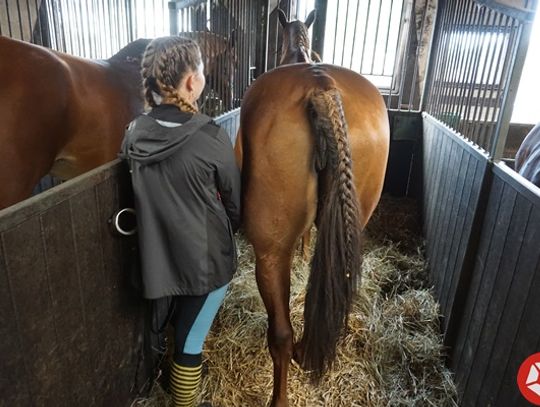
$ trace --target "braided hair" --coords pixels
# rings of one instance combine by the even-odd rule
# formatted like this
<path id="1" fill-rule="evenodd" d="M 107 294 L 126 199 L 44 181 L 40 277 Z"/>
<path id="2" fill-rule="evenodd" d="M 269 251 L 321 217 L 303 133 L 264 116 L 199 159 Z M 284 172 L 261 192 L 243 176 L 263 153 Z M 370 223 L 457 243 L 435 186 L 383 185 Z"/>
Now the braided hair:
<path id="1" fill-rule="evenodd" d="M 198 110 L 197 106 L 190 103 L 179 95 L 177 89 L 178 85 L 188 71 L 196 71 L 202 62 L 201 52 L 198 45 L 194 40 L 177 36 L 165 37 L 157 38 L 151 41 L 146 48 L 141 64 L 141 71 L 143 82 L 144 98 L 146 103 L 151 107 L 156 107 L 161 102 L 174 104 L 184 111 L 196 113 Z M 161 100 L 156 102 L 156 96 Z"/>

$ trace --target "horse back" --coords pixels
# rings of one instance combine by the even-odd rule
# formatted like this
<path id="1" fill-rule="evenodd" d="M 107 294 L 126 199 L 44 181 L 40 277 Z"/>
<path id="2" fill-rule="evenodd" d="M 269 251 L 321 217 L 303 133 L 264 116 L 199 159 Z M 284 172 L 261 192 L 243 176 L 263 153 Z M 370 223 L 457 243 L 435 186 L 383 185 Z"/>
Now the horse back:
<path id="1" fill-rule="evenodd" d="M 515 168 L 523 177 L 540 187 L 540 123 L 538 123 L 529 133 L 525 138 L 516 155 Z"/>

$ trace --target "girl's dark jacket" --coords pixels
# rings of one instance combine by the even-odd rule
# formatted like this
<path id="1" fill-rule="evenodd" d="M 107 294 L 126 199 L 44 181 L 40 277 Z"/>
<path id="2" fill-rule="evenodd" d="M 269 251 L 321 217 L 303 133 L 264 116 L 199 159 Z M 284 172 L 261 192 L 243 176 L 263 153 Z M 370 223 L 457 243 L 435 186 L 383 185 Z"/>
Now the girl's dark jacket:
<path id="1" fill-rule="evenodd" d="M 185 113 L 172 105 L 163 105 L 155 108 L 147 115 L 141 115 L 129 125 L 122 146 L 120 156 L 128 161 L 134 190 L 144 291 L 144 297 L 152 299 L 173 295 L 203 295 L 226 284 L 231 280 L 236 267 L 236 251 L 233 236 L 240 224 L 240 173 L 236 163 L 231 142 L 226 132 L 205 115 Z"/>

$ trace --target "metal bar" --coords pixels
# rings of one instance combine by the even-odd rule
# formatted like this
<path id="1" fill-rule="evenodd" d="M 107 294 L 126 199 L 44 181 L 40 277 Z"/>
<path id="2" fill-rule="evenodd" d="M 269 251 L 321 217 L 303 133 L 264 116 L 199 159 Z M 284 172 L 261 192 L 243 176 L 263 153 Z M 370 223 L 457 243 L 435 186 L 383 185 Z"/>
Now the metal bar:
<path id="1" fill-rule="evenodd" d="M 273 68 L 278 67 L 281 56 L 282 38 L 281 40 L 280 34 L 281 30 L 281 26 L 277 17 L 276 19 L 276 28 L 275 32 L 276 38 L 275 42 L 276 46 L 276 51 L 274 55 L 274 63 Z"/>
<path id="2" fill-rule="evenodd" d="M 413 21 L 415 22 L 415 10 L 414 5 L 411 5 L 410 12 L 410 18 L 405 41 L 404 53 L 408 56 L 409 54 L 410 41 L 412 34 L 412 32 L 416 32 L 415 25 Z M 408 68 L 408 58 L 404 58 L 401 63 L 401 74 L 399 90 L 398 104 L 397 109 L 401 110 L 402 103 L 404 91 L 405 78 Z"/>
<path id="3" fill-rule="evenodd" d="M 436 106 L 435 111 L 436 117 L 440 118 L 440 114 L 442 113 L 443 106 L 446 106 L 448 85 L 452 76 L 458 52 L 459 36 L 459 29 L 463 22 L 466 14 L 466 6 L 471 0 L 462 2 L 456 1 L 457 5 L 452 17 L 452 28 L 449 32 L 448 41 L 448 45 L 447 59 L 442 67 L 441 84 L 440 92 L 435 104 Z"/>
<path id="4" fill-rule="evenodd" d="M 495 96 L 490 95 L 490 102 L 488 106 L 491 112 L 489 119 L 489 121 L 494 123 L 499 121 L 499 114 L 501 107 L 500 94 L 502 87 L 501 85 L 502 79 L 507 77 L 507 71 L 510 65 L 509 61 L 506 57 L 509 48 L 513 42 L 515 31 L 512 26 L 514 25 L 514 20 L 505 16 L 506 22 L 503 30 L 499 26 L 499 33 L 508 34 L 508 40 L 506 43 L 506 53 L 502 51 L 505 51 L 504 42 L 496 66 L 501 67 L 499 81 L 497 88 L 495 91 Z M 493 146 L 493 140 L 490 140 L 490 150 Z"/>
<path id="5" fill-rule="evenodd" d="M 349 0 L 347 0 L 347 4 L 345 21 L 344 30 L 343 28 L 344 33 L 344 37 L 342 50 L 341 63 L 340 65 L 343 65 L 344 56 L 345 52 L 346 34 L 348 30 L 347 29 L 348 25 L 349 7 Z"/>
<path id="6" fill-rule="evenodd" d="M 484 58 L 482 67 L 480 75 L 480 81 L 476 99 L 475 108 L 473 119 L 472 129 L 470 134 L 470 138 L 475 140 L 479 145 L 481 145 L 477 136 L 478 126 L 477 122 L 481 120 L 480 119 L 483 107 L 483 102 L 481 102 L 485 96 L 486 90 L 488 86 L 489 76 L 485 76 L 487 71 L 489 75 L 489 70 L 486 71 L 490 57 L 492 54 L 494 46 L 493 41 L 489 41 L 489 44 Z M 487 12 L 490 16 L 488 23 L 491 27 L 495 22 L 495 20 L 500 14 L 494 12 L 491 9 Z M 486 38 L 484 35 L 484 39 Z"/>
<path id="7" fill-rule="evenodd" d="M 450 49 L 449 54 L 449 58 L 444 67 L 445 68 L 445 72 L 442 77 L 442 93 L 441 91 L 438 107 L 437 114 L 449 114 L 453 108 L 450 104 L 452 91 L 455 86 L 453 80 L 456 76 L 456 68 L 460 63 L 463 41 L 463 34 L 468 25 L 467 21 L 468 11 L 468 7 L 475 3 L 471 0 L 467 2 L 461 3 L 461 9 L 459 6 L 459 0 L 454 17 L 455 24 L 453 26 L 454 30 L 450 30 L 449 41 Z M 451 124 L 447 121 L 449 125 Z"/>
<path id="8" fill-rule="evenodd" d="M 29 2 L 29 0 L 26 0 L 26 10 L 28 19 L 29 31 L 29 39 L 27 39 L 31 42 L 33 42 L 33 29 L 34 25 L 32 21 L 32 16 L 30 7 Z"/>
<path id="9" fill-rule="evenodd" d="M 100 32 L 105 35 L 100 35 L 101 50 L 101 58 L 106 58 L 109 53 L 107 41 L 105 40 L 108 36 L 106 31 L 107 27 L 106 18 L 105 5 L 105 1 L 109 0 L 99 0 L 98 10 L 100 15 L 99 22 Z"/>
<path id="10" fill-rule="evenodd" d="M 437 12 L 433 37 L 433 41 L 430 48 L 430 53 L 426 80 L 426 84 L 424 90 L 422 110 L 426 111 L 433 115 L 433 100 L 436 94 L 438 72 L 439 71 L 445 43 L 442 38 L 446 38 L 445 34 L 445 30 L 449 15 L 447 3 L 445 2 L 439 4 L 439 8 Z"/>
<path id="11" fill-rule="evenodd" d="M 355 48 L 356 36 L 357 27 L 360 4 L 360 0 L 356 0 L 356 7 L 354 27 L 353 31 L 352 48 L 351 58 L 350 62 L 349 67 L 351 70 L 353 64 Z"/>
<path id="12" fill-rule="evenodd" d="M 251 33 L 246 30 L 251 30 L 250 19 L 251 13 L 251 9 L 248 4 L 246 0 L 242 0 L 240 8 L 243 23 L 238 31 L 238 34 L 241 35 L 242 47 L 243 56 L 242 54 L 243 75 L 238 94 L 234 97 L 240 97 L 247 86 L 249 80 L 250 68 L 250 43 Z M 237 107 L 235 99 L 231 109 L 233 109 Z M 248 34 L 246 37 L 246 32 Z"/>
<path id="13" fill-rule="evenodd" d="M 498 2 L 491 0 L 474 0 L 483 5 L 497 12 L 504 14 L 517 20 L 523 22 L 533 22 L 534 20 L 535 12 L 534 8 L 528 9 L 514 7 L 507 5 L 502 4 Z"/>
<path id="14" fill-rule="evenodd" d="M 85 0 L 86 8 L 86 17 L 88 41 L 90 52 L 90 57 L 92 58 L 96 58 L 97 54 L 96 47 L 96 35 L 92 35 L 95 31 L 91 22 L 94 19 L 91 19 L 91 15 L 90 11 L 89 0 Z"/>
<path id="15" fill-rule="evenodd" d="M 215 11 L 217 11 L 216 20 L 216 28 L 217 28 L 216 32 L 221 36 L 223 31 L 222 27 L 223 23 L 222 18 L 222 14 L 218 7 L 220 6 L 218 2 Z M 213 101 L 217 101 L 216 96 L 219 97 L 220 102 L 222 100 L 222 91 L 221 80 L 216 77 L 215 80 L 215 91 L 216 95 L 213 95 Z M 217 58 L 215 61 L 217 69 L 214 73 L 218 72 L 222 72 L 222 58 Z M 215 112 L 215 103 L 212 107 L 213 112 Z"/>
<path id="16" fill-rule="evenodd" d="M 313 34 L 312 49 L 316 52 L 323 58 L 324 50 L 324 45 L 326 24 L 327 6 L 328 0 L 315 0 L 315 7 L 317 11 L 317 17 L 314 23 L 313 28 Z"/>
<path id="17" fill-rule="evenodd" d="M 444 73 L 444 67 L 445 67 L 450 54 L 451 36 L 451 26 L 453 23 L 453 19 L 456 12 L 457 3 L 454 0 L 449 2 L 445 2 L 445 17 L 441 31 L 440 44 L 438 44 L 439 53 L 437 63 L 436 71 L 434 77 L 433 92 L 430 98 L 430 112 L 435 118 L 441 94 L 444 90 L 444 85 L 443 81 Z"/>
<path id="18" fill-rule="evenodd" d="M 22 18 L 20 7 L 20 1 L 17 1 L 16 4 L 17 9 L 17 13 L 18 21 L 19 25 L 20 39 L 24 41 L 25 38 L 23 29 Z"/>
<path id="19" fill-rule="evenodd" d="M 363 39 L 362 49 L 360 63 L 359 71 L 362 75 L 363 73 L 363 65 L 365 50 L 367 34 L 367 31 L 369 23 L 369 17 L 371 13 L 371 0 L 368 0 L 367 14 L 366 15 L 364 30 Z M 398 32 L 401 32 L 402 25 L 400 25 L 400 31 Z"/>
<path id="20" fill-rule="evenodd" d="M 382 2 L 379 4 L 377 20 L 375 32 L 376 32 L 375 36 L 375 40 L 374 42 L 372 58 L 370 70 L 370 74 L 373 74 L 373 69 L 375 58 L 377 45 L 379 36 L 380 20 L 381 16 Z M 414 13 L 414 7 L 412 7 L 412 13 Z"/>
<path id="21" fill-rule="evenodd" d="M 96 17 L 94 21 L 96 22 L 94 25 L 94 32 L 96 32 L 96 38 L 98 53 L 98 58 L 104 58 L 105 53 L 103 41 L 102 36 L 97 34 L 102 32 L 101 29 L 101 25 L 103 18 L 100 12 L 100 0 L 95 0 L 93 10 L 94 8 L 94 13 Z"/>
<path id="22" fill-rule="evenodd" d="M 471 31 L 471 37 L 469 51 L 464 62 L 463 83 L 458 94 L 459 105 L 457 111 L 460 121 L 456 130 L 465 135 L 464 128 L 469 119 L 469 113 L 471 105 L 471 101 L 474 90 L 474 79 L 477 75 L 478 61 L 480 57 L 482 49 L 481 45 L 482 39 L 482 35 L 481 22 L 486 18 L 486 8 L 482 7 L 475 7 L 473 11 L 473 23 Z"/>
<path id="23" fill-rule="evenodd" d="M 496 79 L 494 76 L 492 83 L 490 84 L 491 75 L 493 72 L 493 68 L 495 68 L 494 74 L 496 77 L 497 69 L 498 67 L 494 65 L 495 57 L 497 50 L 498 35 L 495 33 L 495 39 L 492 37 L 494 33 L 490 32 L 489 34 L 490 38 L 490 45 L 484 66 L 490 66 L 486 73 L 486 81 L 481 100 L 478 97 L 476 103 L 480 102 L 479 116 L 479 123 L 475 123 L 475 130 L 480 122 L 483 124 L 478 133 L 478 139 L 481 140 L 481 146 L 487 151 L 489 147 L 485 143 L 484 135 L 487 124 L 487 114 L 485 114 L 485 107 L 488 89 L 494 87 Z M 498 26 L 500 25 L 503 14 L 497 12 L 492 25 Z M 504 48 L 504 43 L 500 45 Z"/>
<path id="24" fill-rule="evenodd" d="M 471 112 L 473 112 L 473 100 L 475 89 L 475 84 L 478 73 L 479 61 L 482 54 L 482 50 L 483 32 L 481 27 L 487 24 L 490 18 L 490 14 L 488 9 L 484 7 L 480 7 L 480 25 L 477 30 L 478 33 L 477 38 L 477 47 L 471 65 L 472 66 L 471 75 L 468 79 L 468 84 L 467 99 L 465 104 L 464 119 L 460 128 L 462 134 L 467 137 L 469 133 L 469 128 L 472 123 L 471 118 Z"/>
<path id="25" fill-rule="evenodd" d="M 263 14 L 265 19 L 263 27 L 263 33 L 264 45 L 261 47 L 263 55 L 262 62 L 263 63 L 262 70 L 259 74 L 266 72 L 268 68 L 268 48 L 269 30 L 270 4 L 270 0 L 263 0 L 263 4 L 265 4 Z M 323 35 L 324 37 L 324 30 Z"/>
<path id="26" fill-rule="evenodd" d="M 81 46 L 81 49 L 79 53 L 79 56 L 88 57 L 87 49 L 86 44 L 86 39 L 84 27 L 84 21 L 82 4 L 79 2 L 75 2 L 78 6 L 77 13 L 77 18 L 79 22 L 79 25 L 77 31 L 77 37 L 79 38 Z"/>
<path id="27" fill-rule="evenodd" d="M 513 62 L 511 65 L 510 74 L 505 91 L 503 96 L 502 109 L 495 133 L 492 145 L 491 154 L 494 161 L 501 160 L 506 142 L 510 121 L 512 114 L 519 83 L 525 61 L 533 23 L 526 20 L 518 29 L 518 40 L 511 58 Z"/>
<path id="28" fill-rule="evenodd" d="M 39 31 L 39 42 L 35 35 L 33 35 L 32 42 L 38 44 L 43 45 L 42 37 L 41 20 L 40 8 L 37 2 L 37 0 L 34 0 L 34 6 L 36 10 L 36 21 L 35 25 L 32 30 L 33 30 L 33 34 L 37 28 Z M 0 35 L 2 35 L 1 26 L 0 28 Z"/>
<path id="29" fill-rule="evenodd" d="M 474 2 L 470 2 L 471 9 L 467 10 L 467 14 L 469 18 L 465 21 L 463 28 L 466 30 L 465 37 L 461 42 L 462 47 L 464 51 L 461 56 L 462 61 L 459 65 L 457 86 L 452 91 L 450 95 L 450 102 L 452 107 L 451 112 L 455 117 L 456 113 L 460 122 L 453 128 L 458 132 L 464 119 L 461 116 L 461 112 L 465 95 L 465 90 L 471 82 L 476 74 L 477 61 L 471 65 L 471 60 L 476 59 L 480 56 L 479 51 L 481 51 L 480 42 L 482 39 L 481 31 L 478 27 L 478 24 L 483 17 L 485 9 L 476 7 Z M 473 89 L 469 89 L 469 97 L 472 95 Z"/>
<path id="30" fill-rule="evenodd" d="M 59 21 L 59 25 L 60 29 L 59 32 L 62 45 L 62 50 L 65 50 L 66 46 L 65 37 L 65 26 L 61 18 Z M 65 14 L 62 10 L 62 2 L 58 2 L 59 6 L 58 11 L 60 16 L 64 16 Z"/>
<path id="31" fill-rule="evenodd" d="M 467 66 L 467 62 L 473 49 L 471 45 L 474 37 L 474 33 L 472 30 L 475 24 L 470 24 L 474 21 L 478 11 L 473 2 L 470 2 L 466 11 L 465 31 L 464 38 L 461 39 L 460 44 L 464 52 L 460 52 L 460 56 L 461 62 L 456 69 L 456 77 L 453 88 L 450 92 L 449 99 L 451 108 L 450 111 L 454 117 L 458 110 L 461 104 L 458 96 L 460 92 L 464 87 L 464 76 Z M 461 121 L 461 116 L 459 116 L 459 121 L 456 126 L 453 127 L 457 130 Z"/>
<path id="32" fill-rule="evenodd" d="M 177 3 L 178 10 L 179 9 L 186 9 L 190 7 L 198 6 L 198 5 L 203 3 L 207 0 L 176 0 L 173 2 Z"/>
<path id="33" fill-rule="evenodd" d="M 422 44 L 422 40 L 424 35 L 424 31 L 427 13 L 428 5 L 428 1 L 426 0 L 424 4 L 424 8 L 421 25 L 420 35 L 418 39 L 417 38 L 417 43 L 415 55 L 415 63 L 412 77 L 411 78 L 411 86 L 409 102 L 408 111 L 411 111 L 411 105 L 414 104 L 414 98 L 416 91 L 416 85 L 420 82 L 416 80 L 416 76 L 418 72 L 419 52 Z M 414 33 L 416 34 L 417 30 L 415 25 Z"/>
<path id="34" fill-rule="evenodd" d="M 332 63 L 335 63 L 336 46 L 337 40 L 337 34 L 339 18 L 339 0 L 337 0 L 336 15 L 335 29 L 334 38 L 334 45 L 333 50 Z"/>
<path id="35" fill-rule="evenodd" d="M 396 69 L 398 62 L 400 49 L 399 44 L 403 29 L 404 25 L 406 11 L 407 7 L 402 8 L 400 16 L 400 23 L 398 33 L 398 43 L 396 47 L 392 77 L 389 89 L 387 101 L 387 108 L 390 109 L 392 108 L 392 96 L 395 79 Z M 363 52 L 362 54 L 362 61 L 363 59 Z M 367 30 L 367 24 L 366 27 Z M 365 32 L 364 35 L 365 37 Z"/>
<path id="36" fill-rule="evenodd" d="M 13 34 L 11 26 L 11 17 L 9 7 L 9 1 L 7 0 L 5 0 L 6 15 L 7 19 L 7 23 L 9 35 L 9 37 L 13 37 Z"/>
<path id="37" fill-rule="evenodd" d="M 126 10 L 126 17 L 127 37 L 127 41 L 130 42 L 134 40 L 135 36 L 133 22 L 133 4 L 134 3 L 129 0 L 124 0 L 124 6 Z"/>
<path id="38" fill-rule="evenodd" d="M 386 41 L 383 60 L 381 75 L 384 75 L 386 63 L 386 60 L 388 52 L 389 36 L 393 13 L 393 0 L 391 0 L 390 3 L 390 14 L 386 34 Z"/>
<path id="39" fill-rule="evenodd" d="M 229 89 L 225 89 L 225 95 L 227 95 L 227 100 L 226 111 L 232 110 L 232 105 L 230 100 L 229 93 L 234 94 L 239 90 L 242 82 L 245 71 L 244 60 L 244 44 L 239 32 L 242 28 L 243 24 L 243 14 L 239 12 L 242 0 L 233 0 L 233 10 L 231 22 L 229 26 L 229 39 L 235 28 L 238 41 L 236 45 L 239 51 L 237 54 L 239 64 L 236 70 L 239 72 L 239 80 L 235 84 L 237 89 L 230 89 L 231 84 L 229 84 Z M 225 62 L 227 75 L 231 76 L 231 56 L 227 55 Z M 225 86 L 227 83 L 225 80 Z"/>
<path id="40" fill-rule="evenodd" d="M 79 52 L 75 50 L 75 42 L 78 37 L 72 28 L 71 25 L 76 14 L 74 10 L 75 5 L 74 3 L 68 2 L 66 5 L 66 10 L 68 14 L 68 18 L 64 20 L 66 20 L 67 28 L 68 26 L 67 33 L 67 38 L 68 42 L 67 42 L 65 51 L 71 54 L 76 54 Z"/>

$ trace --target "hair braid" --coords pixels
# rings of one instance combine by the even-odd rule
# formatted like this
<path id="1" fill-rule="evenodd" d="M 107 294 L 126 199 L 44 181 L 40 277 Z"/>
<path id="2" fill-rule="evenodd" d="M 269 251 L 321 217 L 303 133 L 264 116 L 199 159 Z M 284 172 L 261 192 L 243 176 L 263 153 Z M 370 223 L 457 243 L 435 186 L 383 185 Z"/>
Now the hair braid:
<path id="1" fill-rule="evenodd" d="M 155 56 L 155 48 L 153 44 L 149 43 L 144 53 L 141 64 L 141 73 L 143 80 L 144 98 L 147 104 L 152 107 L 156 107 L 156 103 L 152 94 L 152 92 L 159 92 L 159 89 L 152 74 L 152 67 L 154 62 Z"/>
<path id="2" fill-rule="evenodd" d="M 198 111 L 197 106 L 190 103 L 180 96 L 177 89 L 179 84 L 187 72 L 197 70 L 202 61 L 200 50 L 196 42 L 188 38 L 178 37 L 163 37 L 152 40 L 146 49 L 141 66 L 141 72 L 143 79 L 144 97 L 149 106 L 154 107 L 161 103 L 171 103 L 177 106 L 182 110 L 194 113 Z M 161 99 L 158 103 L 155 99 L 155 95 L 159 95 Z"/>

